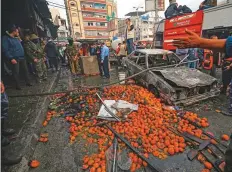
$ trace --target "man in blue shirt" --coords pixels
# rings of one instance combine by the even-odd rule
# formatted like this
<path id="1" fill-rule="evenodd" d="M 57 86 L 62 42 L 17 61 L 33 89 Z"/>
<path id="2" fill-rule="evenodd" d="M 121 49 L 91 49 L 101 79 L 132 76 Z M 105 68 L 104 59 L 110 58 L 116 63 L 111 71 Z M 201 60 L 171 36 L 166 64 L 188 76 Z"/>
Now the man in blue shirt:
<path id="1" fill-rule="evenodd" d="M 9 61 L 11 65 L 14 79 L 15 79 L 16 87 L 16 89 L 21 90 L 21 88 L 19 84 L 19 69 L 22 68 L 24 72 L 24 75 L 27 87 L 28 86 L 32 86 L 29 81 L 28 70 L 26 63 L 24 51 L 23 47 L 19 38 L 19 32 L 17 27 L 15 26 L 11 26 L 6 33 L 8 34 L 2 37 L 2 51 L 3 53 Z"/>
<path id="2" fill-rule="evenodd" d="M 109 63 L 108 65 L 109 61 L 109 48 L 104 44 L 106 43 L 102 43 L 101 56 L 101 63 L 103 66 L 103 70 L 104 74 L 103 78 L 108 78 L 108 79 L 110 78 L 109 69 Z"/>

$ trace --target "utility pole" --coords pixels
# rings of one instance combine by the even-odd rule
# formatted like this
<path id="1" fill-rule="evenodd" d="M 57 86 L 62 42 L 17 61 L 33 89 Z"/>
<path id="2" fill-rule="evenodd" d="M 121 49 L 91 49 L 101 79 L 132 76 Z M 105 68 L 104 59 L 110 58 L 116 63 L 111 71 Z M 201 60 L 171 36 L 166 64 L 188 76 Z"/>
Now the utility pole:
<path id="1" fill-rule="evenodd" d="M 153 0 L 155 1 L 154 5 L 155 3 L 155 18 L 154 31 L 153 45 L 153 48 L 155 48 L 156 40 L 156 30 L 155 26 L 157 22 L 158 24 L 159 19 L 157 5 L 157 0 Z"/>
<path id="2" fill-rule="evenodd" d="M 139 30 L 139 13 L 138 12 L 140 11 L 137 11 L 141 8 L 142 9 L 144 8 L 140 6 L 136 7 L 132 7 L 136 10 L 137 15 L 136 20 L 136 39 L 139 35 L 140 37 Z M 140 38 L 139 37 L 139 39 L 140 39 Z"/>

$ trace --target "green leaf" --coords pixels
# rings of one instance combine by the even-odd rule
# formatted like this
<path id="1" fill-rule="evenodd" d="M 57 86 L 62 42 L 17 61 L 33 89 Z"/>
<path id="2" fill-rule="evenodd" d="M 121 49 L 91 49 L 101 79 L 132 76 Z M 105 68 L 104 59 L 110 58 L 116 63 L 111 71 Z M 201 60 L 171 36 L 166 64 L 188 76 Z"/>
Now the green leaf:
<path id="1" fill-rule="evenodd" d="M 110 16 L 107 15 L 106 18 L 106 19 L 109 23 L 110 19 Z"/>
<path id="2" fill-rule="evenodd" d="M 115 12 L 112 12 L 112 19 L 116 18 L 115 17 Z"/>

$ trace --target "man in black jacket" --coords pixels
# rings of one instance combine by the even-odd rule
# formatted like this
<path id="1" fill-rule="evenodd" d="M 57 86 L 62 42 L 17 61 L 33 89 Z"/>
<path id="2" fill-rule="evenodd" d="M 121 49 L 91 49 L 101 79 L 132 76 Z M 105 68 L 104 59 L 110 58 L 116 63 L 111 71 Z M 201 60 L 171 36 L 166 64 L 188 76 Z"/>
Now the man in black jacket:
<path id="1" fill-rule="evenodd" d="M 17 90 L 21 90 L 19 76 L 20 68 L 23 69 L 25 81 L 27 86 L 32 86 L 30 83 L 28 73 L 28 69 L 26 63 L 25 57 L 25 53 L 19 37 L 19 31 L 17 27 L 13 25 L 9 27 L 8 31 L 6 31 L 6 36 L 5 34 L 2 38 L 2 51 L 8 61 L 9 62 L 12 69 L 13 75 L 15 82 L 16 88 Z"/>
<path id="2" fill-rule="evenodd" d="M 54 71 L 53 67 L 55 67 L 56 71 L 58 71 L 58 57 L 59 55 L 58 50 L 54 42 L 50 39 L 46 45 L 44 50 L 49 60 L 50 60 L 53 71 Z"/>
<path id="3" fill-rule="evenodd" d="M 103 71 L 101 61 L 101 47 L 100 43 L 97 43 L 97 46 L 95 50 L 95 53 L 97 57 L 99 68 L 100 75 L 103 76 Z"/>

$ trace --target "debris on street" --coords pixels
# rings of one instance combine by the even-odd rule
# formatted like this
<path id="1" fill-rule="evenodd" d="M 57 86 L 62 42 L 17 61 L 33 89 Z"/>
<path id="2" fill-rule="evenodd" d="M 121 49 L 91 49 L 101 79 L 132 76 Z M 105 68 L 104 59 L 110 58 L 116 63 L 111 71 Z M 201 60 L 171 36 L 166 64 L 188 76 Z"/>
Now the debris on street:
<path id="1" fill-rule="evenodd" d="M 84 89 L 64 95 L 64 94 L 53 96 L 53 100 L 50 104 L 45 121 L 42 123 L 45 128 L 53 118 L 64 118 L 70 124 L 68 133 L 70 133 L 69 140 L 70 144 L 74 144 L 79 140 L 86 140 L 86 150 L 92 144 L 98 144 L 98 153 L 86 154 L 83 158 L 82 170 L 99 171 L 108 171 L 106 156 L 107 151 L 113 144 L 115 136 L 118 136 L 117 153 L 118 160 L 118 166 L 126 166 L 120 163 L 120 158 L 130 159 L 124 162 L 128 164 L 131 172 L 135 171 L 140 168 L 149 166 L 156 170 L 155 166 L 149 163 L 152 156 L 163 160 L 171 156 L 185 152 L 187 146 L 193 148 L 191 143 L 197 139 L 203 142 L 205 140 L 218 145 L 219 143 L 206 135 L 203 129 L 210 125 L 207 118 L 200 118 L 197 114 L 190 112 L 185 112 L 182 117 L 175 108 L 168 107 L 161 103 L 160 99 L 156 98 L 153 94 L 146 89 L 135 85 L 115 85 L 117 86 L 106 87 L 102 90 L 98 89 Z M 96 92 L 100 95 L 103 100 L 111 110 L 113 107 L 106 103 L 107 100 L 115 100 L 110 104 L 115 106 L 115 102 L 126 102 L 134 105 L 138 105 L 137 109 L 130 108 L 134 110 L 127 114 L 127 118 L 119 121 L 106 121 L 98 117 L 102 104 L 101 100 L 97 97 Z M 205 171 L 212 169 L 212 164 L 206 160 L 208 158 L 201 154 L 200 143 L 196 143 L 195 149 L 199 148 L 198 160 L 205 165 Z M 41 134 L 40 138 L 48 138 L 47 134 Z M 185 136 L 196 139 L 190 142 Z M 124 154 L 124 157 L 118 156 L 120 154 Z M 205 147 L 208 149 L 208 143 Z M 127 152 L 125 156 L 124 150 Z M 195 122 L 197 126 L 193 125 Z M 199 158 L 200 154 L 203 156 Z M 226 140 L 225 136 L 222 137 Z"/>

